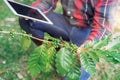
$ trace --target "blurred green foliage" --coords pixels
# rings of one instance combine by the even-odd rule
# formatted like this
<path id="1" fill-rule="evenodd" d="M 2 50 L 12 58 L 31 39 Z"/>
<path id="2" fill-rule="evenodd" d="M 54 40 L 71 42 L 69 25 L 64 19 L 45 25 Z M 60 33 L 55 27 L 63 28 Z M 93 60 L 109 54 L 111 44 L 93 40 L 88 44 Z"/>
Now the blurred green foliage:
<path id="1" fill-rule="evenodd" d="M 1 34 L 0 32 L 0 80 L 19 80 L 19 75 L 16 74 L 18 73 L 22 76 L 24 80 L 29 80 L 32 78 L 28 75 L 27 70 L 27 63 L 26 63 L 28 59 L 29 54 L 34 48 L 35 47 L 36 47 L 33 43 L 27 51 L 23 51 L 21 48 L 21 40 L 22 36 L 19 36 L 15 35 L 11 36 L 8 34 Z M 19 25 L 18 21 L 18 17 L 13 14 L 5 4 L 3 1 L 4 0 L 0 0 L 0 31 L 13 31 L 15 30 L 17 32 L 22 32 Z M 32 2 L 36 0 L 14 0 L 20 2 L 21 2 L 25 4 L 31 5 Z M 56 8 L 56 12 L 61 12 L 61 9 L 58 8 L 57 10 Z"/>
<path id="2" fill-rule="evenodd" d="M 0 80 L 19 80 L 19 78 L 17 74 L 18 73 L 22 75 L 24 75 L 24 79 L 26 80 L 30 80 L 31 79 L 27 78 L 28 76 L 25 72 L 26 67 L 26 63 L 29 51 L 31 52 L 32 49 L 29 50 L 25 52 L 21 49 L 21 43 L 20 45 L 21 40 L 21 36 L 19 36 L 15 35 L 11 36 L 8 34 L 0 34 Z M 12 31 L 14 30 L 18 32 L 21 32 L 20 25 L 19 27 L 18 21 L 18 17 L 13 14 L 5 4 L 3 1 L 4 0 L 0 0 L 0 31 Z M 28 1 L 28 4 L 32 4 L 30 3 L 34 0 L 15 0 L 18 1 L 23 2 L 27 4 Z"/>

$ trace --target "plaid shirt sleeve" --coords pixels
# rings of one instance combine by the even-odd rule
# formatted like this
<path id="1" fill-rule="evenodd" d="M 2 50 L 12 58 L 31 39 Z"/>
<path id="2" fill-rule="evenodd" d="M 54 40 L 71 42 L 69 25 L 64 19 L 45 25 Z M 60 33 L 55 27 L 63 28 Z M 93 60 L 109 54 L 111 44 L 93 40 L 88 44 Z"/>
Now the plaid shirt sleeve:
<path id="1" fill-rule="evenodd" d="M 46 0 L 36 0 L 36 1 L 32 3 L 32 6 L 37 8 L 44 12 L 45 14 L 49 12 L 50 11 L 54 10 L 56 7 L 56 3 L 57 5 L 58 0 L 48 0 L 50 1 Z"/>
<path id="2" fill-rule="evenodd" d="M 112 13 L 110 11 L 115 4 L 116 0 L 97 0 L 95 7 L 94 17 L 93 24 L 92 23 L 93 28 L 91 32 L 89 38 L 88 36 L 88 40 L 92 40 L 97 36 L 99 35 L 100 37 L 98 38 L 101 38 L 105 32 L 105 31 L 109 30 L 107 31 L 110 31 L 110 26 L 109 22 L 110 24 L 109 20 L 111 17 L 110 13 Z M 101 28 L 103 29 L 102 32 L 100 32 Z"/>

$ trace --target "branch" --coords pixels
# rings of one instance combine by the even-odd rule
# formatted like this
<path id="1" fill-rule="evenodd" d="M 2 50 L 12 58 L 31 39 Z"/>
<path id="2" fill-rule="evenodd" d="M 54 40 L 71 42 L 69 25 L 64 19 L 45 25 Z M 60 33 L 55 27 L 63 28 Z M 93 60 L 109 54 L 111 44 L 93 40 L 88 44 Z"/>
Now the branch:
<path id="1" fill-rule="evenodd" d="M 0 31 L 0 33 L 7 34 L 13 34 L 23 36 L 29 37 L 36 40 L 45 42 L 49 43 L 53 43 L 54 45 L 54 40 L 53 42 L 51 41 L 41 39 L 33 36 L 29 34 L 17 32 L 13 30 L 9 31 Z M 64 42 L 65 43 L 69 43 L 65 41 L 62 41 L 63 43 L 58 43 L 59 46 L 64 46 Z M 60 42 L 60 40 L 58 41 Z"/>
<path id="2" fill-rule="evenodd" d="M 11 31 L 0 31 L 0 33 L 6 34 L 10 34 L 10 33 L 23 36 L 29 37 L 36 40 L 46 42 L 53 43 L 51 41 L 40 39 L 31 35 L 22 33 L 17 32 L 13 31 L 9 32 Z"/>

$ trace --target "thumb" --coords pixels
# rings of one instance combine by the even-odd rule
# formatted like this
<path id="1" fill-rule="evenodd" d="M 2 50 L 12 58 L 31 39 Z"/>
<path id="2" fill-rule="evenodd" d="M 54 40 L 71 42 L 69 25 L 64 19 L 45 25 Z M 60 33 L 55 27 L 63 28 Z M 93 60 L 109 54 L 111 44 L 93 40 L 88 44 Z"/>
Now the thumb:
<path id="1" fill-rule="evenodd" d="M 78 47 L 77 51 L 76 52 L 77 57 L 78 55 L 78 59 L 80 59 L 80 54 L 84 46 L 83 44 L 82 46 Z"/>
<path id="2" fill-rule="evenodd" d="M 79 53 L 79 55 L 84 47 L 84 45 L 81 45 L 79 48 L 78 46 L 77 53 Z"/>

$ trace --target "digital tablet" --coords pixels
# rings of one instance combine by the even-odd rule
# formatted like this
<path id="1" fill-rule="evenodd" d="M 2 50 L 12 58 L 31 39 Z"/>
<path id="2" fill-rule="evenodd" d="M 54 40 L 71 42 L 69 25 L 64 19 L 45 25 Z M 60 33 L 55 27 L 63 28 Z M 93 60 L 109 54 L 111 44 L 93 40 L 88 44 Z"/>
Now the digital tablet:
<path id="1" fill-rule="evenodd" d="M 36 21 L 38 21 L 49 24 L 53 24 L 46 16 L 43 12 L 38 9 L 34 7 L 30 6 L 17 2 L 16 2 L 12 0 L 4 0 L 4 1 L 6 4 L 14 14 L 20 17 L 27 18 L 25 19 L 30 19 Z"/>

